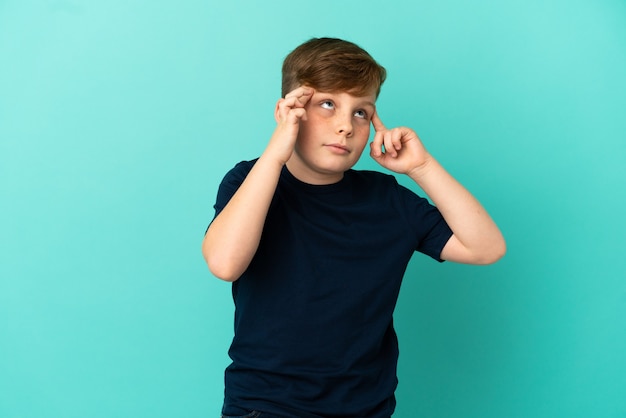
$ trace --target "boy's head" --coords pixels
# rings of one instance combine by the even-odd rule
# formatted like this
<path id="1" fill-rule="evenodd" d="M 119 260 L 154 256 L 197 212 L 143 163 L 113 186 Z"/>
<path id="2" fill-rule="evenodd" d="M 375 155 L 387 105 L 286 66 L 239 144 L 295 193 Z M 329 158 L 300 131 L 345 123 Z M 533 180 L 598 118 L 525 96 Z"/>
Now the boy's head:
<path id="1" fill-rule="evenodd" d="M 332 38 L 314 38 L 297 47 L 285 58 L 282 69 L 282 97 L 300 85 L 305 85 L 324 92 L 349 92 L 358 96 L 362 96 L 374 91 L 377 98 L 381 87 L 386 77 L 386 70 L 380 65 L 364 50 L 355 44 L 344 40 Z"/>

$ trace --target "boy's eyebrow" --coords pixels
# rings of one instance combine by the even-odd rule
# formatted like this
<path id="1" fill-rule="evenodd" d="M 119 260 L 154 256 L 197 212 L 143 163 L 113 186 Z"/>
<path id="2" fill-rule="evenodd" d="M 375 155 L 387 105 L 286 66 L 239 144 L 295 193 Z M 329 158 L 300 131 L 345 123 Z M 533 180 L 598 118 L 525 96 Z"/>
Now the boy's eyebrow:
<path id="1" fill-rule="evenodd" d="M 357 106 L 369 106 L 375 109 L 376 109 L 376 107 L 375 102 L 373 102 L 369 100 L 363 99 L 365 100 L 361 102 L 358 102 Z M 326 93 L 327 94 L 332 98 L 335 93 L 329 92 L 316 92 L 322 94 Z"/>

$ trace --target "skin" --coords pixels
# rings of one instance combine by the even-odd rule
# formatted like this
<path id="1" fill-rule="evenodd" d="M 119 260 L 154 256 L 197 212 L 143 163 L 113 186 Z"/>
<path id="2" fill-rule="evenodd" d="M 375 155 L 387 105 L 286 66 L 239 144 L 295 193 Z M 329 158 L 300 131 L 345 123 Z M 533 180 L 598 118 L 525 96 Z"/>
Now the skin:
<path id="1" fill-rule="evenodd" d="M 340 181 L 344 172 L 354 166 L 362 154 L 370 135 L 370 121 L 375 112 L 375 102 L 376 98 L 374 93 L 363 96 L 355 96 L 346 92 L 332 93 L 314 91 L 311 95 L 307 94 L 309 90 L 304 88 L 298 102 L 304 104 L 306 118 L 301 119 L 297 136 L 292 153 L 286 163 L 289 170 L 297 179 L 310 184 L 331 184 Z M 277 121 L 289 116 L 284 114 L 286 108 L 279 102 L 276 113 Z M 296 95 L 301 91 L 295 89 Z"/>
<path id="2" fill-rule="evenodd" d="M 268 209 L 284 164 L 297 179 L 310 184 L 332 184 L 341 180 L 344 172 L 356 164 L 367 144 L 371 125 L 375 130 L 374 140 L 370 145 L 370 156 L 383 167 L 396 173 L 407 175 L 420 186 L 438 208 L 454 234 L 442 250 L 441 259 L 470 264 L 490 264 L 502 257 L 506 250 L 505 241 L 497 226 L 477 200 L 430 155 L 415 132 L 406 127 L 387 129 L 379 117 L 375 105 L 376 96 L 374 91 L 363 96 L 356 96 L 346 92 L 320 92 L 305 86 L 300 86 L 278 101 L 275 110 L 276 128 L 266 148 L 240 187 L 223 210 L 214 220 L 206 233 L 202 246 L 202 251 L 209 268 L 215 276 L 227 281 L 236 281 L 249 265 L 258 247 Z"/>

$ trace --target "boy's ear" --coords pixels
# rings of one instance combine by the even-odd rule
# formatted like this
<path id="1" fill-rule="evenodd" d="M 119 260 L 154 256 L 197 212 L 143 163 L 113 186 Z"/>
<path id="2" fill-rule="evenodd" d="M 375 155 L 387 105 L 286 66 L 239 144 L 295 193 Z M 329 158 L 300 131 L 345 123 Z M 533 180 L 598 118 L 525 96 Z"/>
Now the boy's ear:
<path id="1" fill-rule="evenodd" d="M 275 107 L 275 111 L 274 115 L 275 117 L 275 121 L 278 123 L 280 119 L 279 116 L 279 102 L 277 102 Z"/>

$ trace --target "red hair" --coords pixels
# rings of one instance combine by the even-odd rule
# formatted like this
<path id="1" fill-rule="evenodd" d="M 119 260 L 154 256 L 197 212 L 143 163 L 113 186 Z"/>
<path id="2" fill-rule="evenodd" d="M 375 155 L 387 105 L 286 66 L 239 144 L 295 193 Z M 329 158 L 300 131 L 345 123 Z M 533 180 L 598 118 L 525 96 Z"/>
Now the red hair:
<path id="1" fill-rule="evenodd" d="M 324 92 L 337 92 L 342 91 L 349 92 L 358 96 L 363 96 L 375 91 L 377 98 L 381 87 L 386 77 L 386 69 L 380 65 L 364 50 L 354 43 L 334 38 L 313 38 L 294 49 L 284 60 L 282 70 L 282 97 L 302 84 Z"/>

